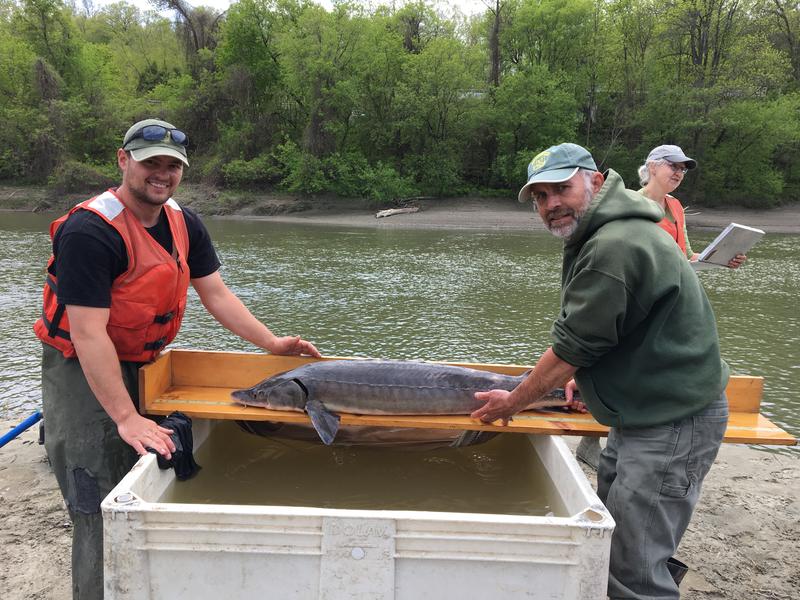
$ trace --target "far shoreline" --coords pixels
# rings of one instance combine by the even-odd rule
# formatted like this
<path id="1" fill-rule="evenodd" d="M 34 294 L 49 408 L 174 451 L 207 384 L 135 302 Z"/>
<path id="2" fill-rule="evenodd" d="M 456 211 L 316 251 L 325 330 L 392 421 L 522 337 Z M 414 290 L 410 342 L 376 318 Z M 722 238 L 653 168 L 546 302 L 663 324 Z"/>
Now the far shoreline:
<path id="1" fill-rule="evenodd" d="M 443 229 L 489 231 L 547 231 L 538 216 L 528 206 L 497 199 L 455 198 L 425 202 L 416 213 L 399 214 L 378 219 L 375 215 L 379 209 L 367 210 L 325 208 L 273 215 L 252 215 L 240 213 L 231 215 L 209 215 L 214 218 L 229 219 L 243 219 L 292 224 L 350 226 L 389 229 Z M 762 211 L 734 207 L 724 208 L 696 208 L 687 211 L 687 226 L 690 231 L 717 231 L 734 222 L 763 229 L 766 233 L 783 234 L 800 234 L 800 202 L 789 206 Z"/>
<path id="2" fill-rule="evenodd" d="M 515 197 L 486 197 L 420 198 L 410 203 L 419 208 L 418 212 L 376 218 L 377 211 L 397 207 L 390 202 L 378 203 L 356 199 L 337 199 L 326 196 L 309 197 L 290 194 L 223 191 L 199 184 L 183 183 L 175 197 L 178 203 L 194 209 L 204 218 L 245 220 L 306 225 L 323 225 L 388 229 L 439 229 L 508 232 L 547 231 L 528 203 L 518 203 Z M 762 229 L 769 234 L 800 234 L 800 201 L 772 209 L 758 210 L 734 206 L 722 207 L 686 206 L 687 224 L 690 231 L 720 230 L 734 222 Z M 0 211 L 63 213 L 70 207 L 92 195 L 71 193 L 56 202 L 45 187 L 4 186 L 0 183 Z"/>

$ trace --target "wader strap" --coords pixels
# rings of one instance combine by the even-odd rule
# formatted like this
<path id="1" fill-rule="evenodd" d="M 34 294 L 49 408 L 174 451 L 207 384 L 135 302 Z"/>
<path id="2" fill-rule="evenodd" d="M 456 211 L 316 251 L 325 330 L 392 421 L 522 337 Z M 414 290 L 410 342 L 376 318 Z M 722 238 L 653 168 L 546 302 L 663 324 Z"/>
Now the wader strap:
<path id="1" fill-rule="evenodd" d="M 48 334 L 51 338 L 60 337 L 71 341 L 71 337 L 69 332 L 58 327 L 65 311 L 65 305 L 61 304 L 58 304 L 51 322 L 47 317 L 43 309 L 42 318 L 43 322 L 48 330 Z"/>
<path id="2" fill-rule="evenodd" d="M 166 342 L 166 338 L 161 338 L 156 341 L 145 343 L 144 348 L 146 350 L 157 350 L 164 346 Z"/>
<path id="3" fill-rule="evenodd" d="M 153 322 L 160 324 L 165 324 L 169 322 L 174 318 L 175 314 L 171 311 L 162 315 L 156 315 Z"/>
<path id="4" fill-rule="evenodd" d="M 43 321 L 48 329 L 48 334 L 51 338 L 60 337 L 70 340 L 70 334 L 69 332 L 58 327 L 65 311 L 65 304 L 58 303 L 54 313 L 52 322 L 48 320 L 44 310 L 42 315 Z M 54 279 L 49 274 L 46 278 L 46 284 L 51 290 L 57 297 L 57 285 Z"/>

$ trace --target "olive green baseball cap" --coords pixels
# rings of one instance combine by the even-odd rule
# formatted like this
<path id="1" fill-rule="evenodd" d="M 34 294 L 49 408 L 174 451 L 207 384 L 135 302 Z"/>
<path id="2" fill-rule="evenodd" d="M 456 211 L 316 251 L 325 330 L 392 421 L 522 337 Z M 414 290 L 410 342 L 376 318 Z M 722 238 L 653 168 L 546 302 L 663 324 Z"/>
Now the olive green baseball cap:
<path id="1" fill-rule="evenodd" d="M 527 183 L 520 190 L 518 196 L 519 203 L 530 200 L 530 187 L 536 183 L 556 183 L 566 181 L 575 175 L 579 169 L 598 171 L 597 167 L 591 155 L 585 148 L 573 143 L 563 143 L 548 148 L 534 157 L 529 164 L 527 169 L 528 177 Z"/>
<path id="2" fill-rule="evenodd" d="M 157 119 L 145 119 L 134 124 L 128 129 L 123 139 L 122 149 L 130 152 L 133 159 L 139 162 L 155 156 L 169 156 L 181 160 L 185 165 L 189 166 L 186 149 L 186 135 L 171 124 L 165 121 Z M 177 143 L 176 138 L 180 139 L 184 143 Z M 158 129 L 163 128 L 163 135 Z"/>

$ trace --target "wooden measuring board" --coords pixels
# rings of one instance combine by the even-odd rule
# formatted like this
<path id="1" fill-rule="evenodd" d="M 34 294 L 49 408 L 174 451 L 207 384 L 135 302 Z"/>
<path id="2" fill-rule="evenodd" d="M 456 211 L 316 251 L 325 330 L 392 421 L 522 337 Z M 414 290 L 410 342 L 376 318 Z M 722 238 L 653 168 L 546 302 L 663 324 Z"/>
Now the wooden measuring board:
<path id="1" fill-rule="evenodd" d="M 254 353 L 214 352 L 175 349 L 165 352 L 156 361 L 140 368 L 139 375 L 141 413 L 155 415 L 167 415 L 174 411 L 180 411 L 193 418 L 223 419 L 301 423 L 310 423 L 305 413 L 240 406 L 229 398 L 233 390 L 249 387 L 272 375 L 292 369 L 317 359 Z M 341 425 L 349 425 L 495 431 L 582 436 L 606 436 L 608 428 L 596 422 L 590 415 L 557 411 L 527 411 L 516 415 L 508 425 L 482 423 L 464 415 L 428 416 L 402 416 L 341 414 Z M 797 440 L 759 413 L 763 387 L 763 377 L 732 376 L 727 391 L 731 412 L 724 442 L 777 445 L 795 445 Z M 526 366 L 473 363 L 447 363 L 517 376 L 531 368 Z M 333 360 L 337 357 L 327 357 L 322 360 Z"/>

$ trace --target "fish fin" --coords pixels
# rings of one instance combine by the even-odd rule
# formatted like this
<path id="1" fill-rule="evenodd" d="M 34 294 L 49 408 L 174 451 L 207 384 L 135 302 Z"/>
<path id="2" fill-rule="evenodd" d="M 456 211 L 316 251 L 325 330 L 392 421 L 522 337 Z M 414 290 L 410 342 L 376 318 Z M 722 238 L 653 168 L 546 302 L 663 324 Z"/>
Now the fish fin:
<path id="1" fill-rule="evenodd" d="M 324 444 L 330 445 L 334 440 L 339 428 L 340 417 L 334 413 L 330 412 L 320 400 L 308 400 L 305 406 L 305 409 L 314 427 Z"/>
<path id="2" fill-rule="evenodd" d="M 485 443 L 486 442 L 498 435 L 498 432 L 470 430 L 465 430 L 459 437 L 450 444 L 450 447 L 462 447 Z"/>

